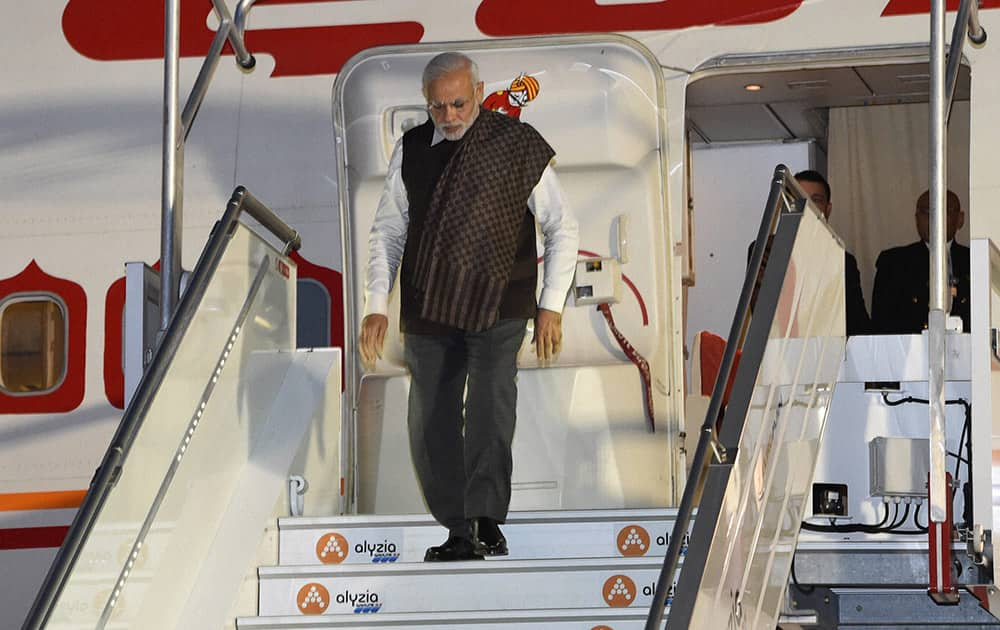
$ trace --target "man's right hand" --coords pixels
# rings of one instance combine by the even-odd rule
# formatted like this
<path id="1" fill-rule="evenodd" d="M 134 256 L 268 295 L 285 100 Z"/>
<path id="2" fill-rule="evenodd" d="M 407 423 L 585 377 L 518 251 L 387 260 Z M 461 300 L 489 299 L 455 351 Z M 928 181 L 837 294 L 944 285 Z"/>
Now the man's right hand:
<path id="1" fill-rule="evenodd" d="M 383 346 L 388 325 L 388 316 L 374 313 L 365 317 L 362 322 L 359 338 L 359 344 L 363 365 L 374 367 L 376 360 L 382 357 Z"/>

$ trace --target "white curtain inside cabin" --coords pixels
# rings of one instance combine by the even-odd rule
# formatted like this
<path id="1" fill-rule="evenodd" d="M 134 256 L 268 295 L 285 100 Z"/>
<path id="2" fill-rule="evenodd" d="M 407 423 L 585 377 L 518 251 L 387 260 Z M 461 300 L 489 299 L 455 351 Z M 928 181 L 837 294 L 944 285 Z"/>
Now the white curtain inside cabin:
<path id="1" fill-rule="evenodd" d="M 846 248 L 857 257 L 867 307 L 871 312 L 871 293 L 878 254 L 884 249 L 913 242 L 918 239 L 914 221 L 915 200 L 928 186 L 928 121 L 929 109 L 927 103 L 878 106 L 831 108 L 829 120 L 827 176 L 831 185 L 833 208 L 829 223 L 844 240 Z M 956 237 L 959 242 L 968 245 L 969 102 L 954 103 L 948 138 L 948 187 L 958 195 L 966 214 L 965 225 Z"/>

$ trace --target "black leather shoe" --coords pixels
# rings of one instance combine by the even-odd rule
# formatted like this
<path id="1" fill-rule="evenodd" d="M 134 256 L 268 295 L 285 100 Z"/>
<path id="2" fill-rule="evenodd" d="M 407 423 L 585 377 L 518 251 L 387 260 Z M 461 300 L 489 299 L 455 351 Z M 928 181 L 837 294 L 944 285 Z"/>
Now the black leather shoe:
<path id="1" fill-rule="evenodd" d="M 456 536 L 451 536 L 444 544 L 428 548 L 425 554 L 424 562 L 436 562 L 470 560 L 481 560 L 482 556 L 476 553 L 476 548 L 473 542 L 467 538 Z"/>
<path id="2" fill-rule="evenodd" d="M 507 542 L 500 529 L 496 521 L 488 517 L 479 517 L 472 520 L 473 537 L 476 553 L 485 556 L 505 556 L 509 554 Z"/>

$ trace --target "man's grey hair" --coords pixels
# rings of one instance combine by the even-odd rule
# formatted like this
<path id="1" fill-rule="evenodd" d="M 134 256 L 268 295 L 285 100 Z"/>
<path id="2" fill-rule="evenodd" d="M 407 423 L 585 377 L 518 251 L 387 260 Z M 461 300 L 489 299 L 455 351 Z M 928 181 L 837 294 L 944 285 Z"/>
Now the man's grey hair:
<path id="1" fill-rule="evenodd" d="M 430 83 L 447 74 L 457 71 L 467 70 L 471 77 L 473 88 L 480 82 L 478 65 L 469 57 L 459 52 L 445 52 L 437 55 L 430 60 L 425 67 L 422 77 L 422 91 L 426 98 Z"/>

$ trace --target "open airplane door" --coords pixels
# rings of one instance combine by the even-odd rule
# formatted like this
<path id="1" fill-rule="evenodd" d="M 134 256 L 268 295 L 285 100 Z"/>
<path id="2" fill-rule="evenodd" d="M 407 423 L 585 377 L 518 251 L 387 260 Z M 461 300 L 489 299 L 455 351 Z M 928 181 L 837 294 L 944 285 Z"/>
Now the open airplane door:
<path id="1" fill-rule="evenodd" d="M 682 339 L 679 318 L 674 322 L 672 304 L 679 299 L 679 277 L 668 244 L 672 242 L 666 198 L 666 121 L 661 70 L 654 57 L 631 38 L 603 35 L 386 47 L 363 52 L 346 63 L 334 86 L 334 111 L 343 233 L 346 336 L 346 411 L 351 433 L 346 442 L 348 506 L 361 513 L 424 511 L 408 454 L 406 419 L 408 385 L 398 324 L 398 290 L 390 295 L 390 331 L 383 358 L 372 372 L 362 372 L 355 343 L 363 311 L 368 238 L 394 143 L 406 130 L 427 120 L 421 88 L 422 69 L 434 55 L 446 50 L 461 50 L 478 62 L 487 107 L 498 107 L 538 129 L 556 151 L 554 167 L 580 224 L 580 265 L 563 316 L 564 348 L 553 366 L 539 366 L 528 333 L 519 358 L 518 424 L 515 439 L 512 509 L 571 509 L 668 506 L 683 485 L 680 346 L 669 342 Z M 617 329 L 649 364 L 651 410 L 646 409 L 647 390 L 597 306 L 609 303 Z"/>

